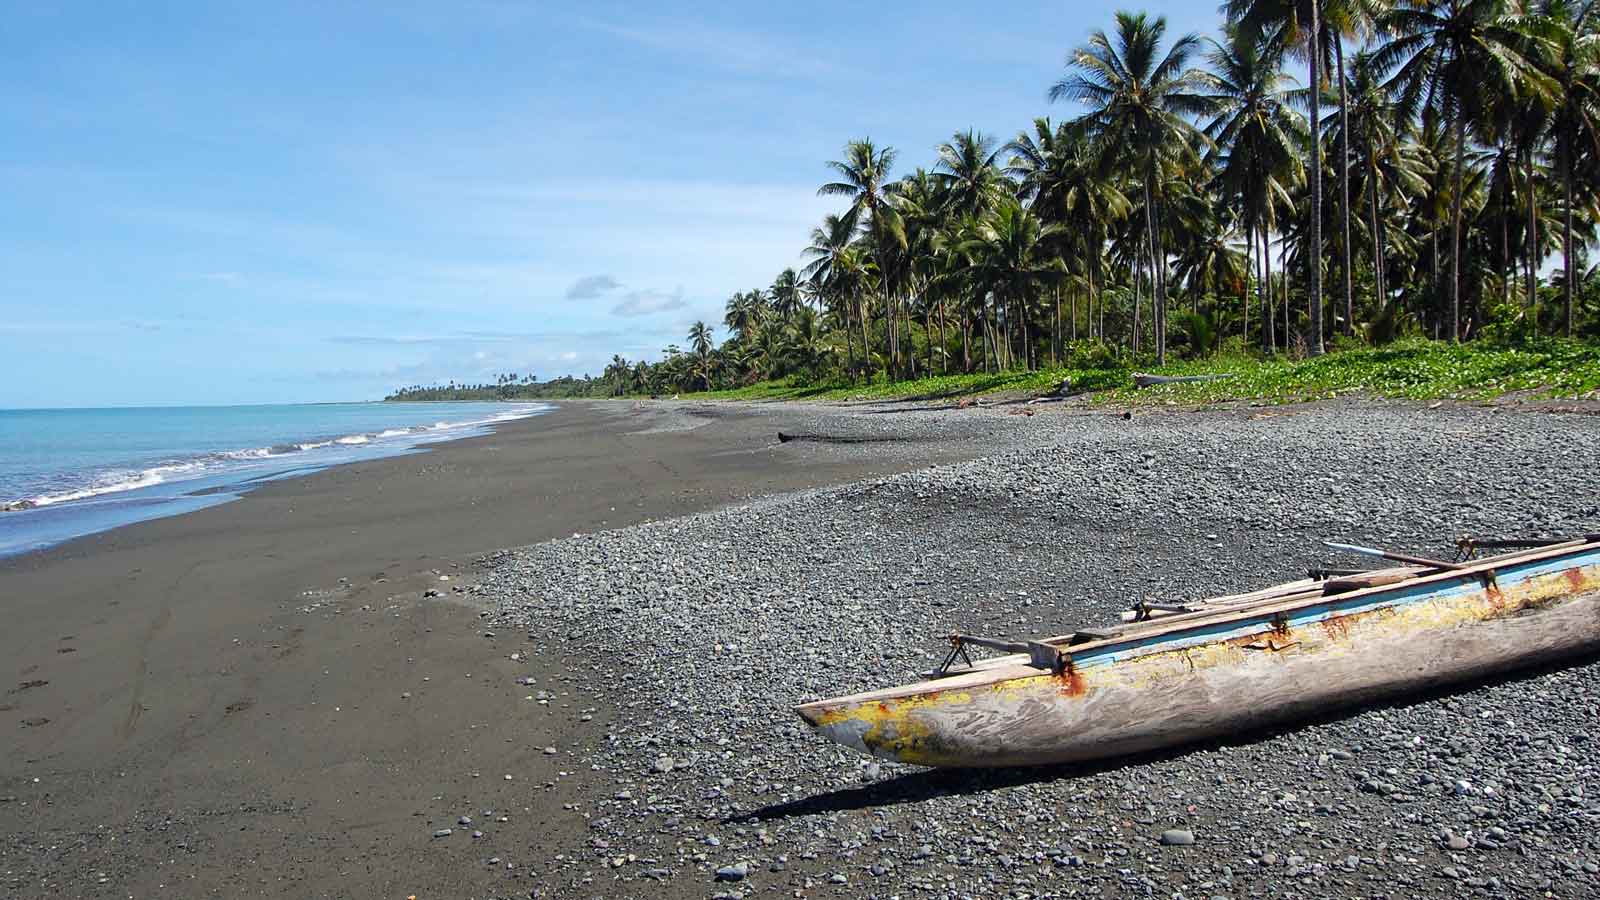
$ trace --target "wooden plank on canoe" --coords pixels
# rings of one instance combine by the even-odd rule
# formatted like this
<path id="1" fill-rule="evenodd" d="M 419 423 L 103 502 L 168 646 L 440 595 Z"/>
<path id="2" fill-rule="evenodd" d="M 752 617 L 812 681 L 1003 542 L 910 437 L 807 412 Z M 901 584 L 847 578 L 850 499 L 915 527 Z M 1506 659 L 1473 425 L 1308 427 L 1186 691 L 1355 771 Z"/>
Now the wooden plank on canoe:
<path id="1" fill-rule="evenodd" d="M 1140 629 L 1124 629 L 1117 637 L 1076 647 L 1075 652 L 1096 649 L 1135 637 L 1142 639 L 1163 636 L 1193 627 L 1197 624 L 1221 621 L 1247 613 L 1258 615 L 1264 612 L 1291 612 L 1306 602 L 1313 602 L 1324 596 L 1320 589 L 1299 595 L 1292 595 L 1257 603 L 1210 608 L 1198 613 L 1167 617 L 1141 624 Z M 1466 568 L 1431 572 L 1404 579 L 1426 584 L 1448 581 L 1465 576 L 1480 576 L 1492 573 L 1497 568 L 1513 561 L 1503 556 L 1470 564 Z M 1517 555 L 1516 562 L 1538 561 L 1547 558 L 1559 558 L 1590 543 L 1585 542 L 1574 547 L 1548 547 Z"/>

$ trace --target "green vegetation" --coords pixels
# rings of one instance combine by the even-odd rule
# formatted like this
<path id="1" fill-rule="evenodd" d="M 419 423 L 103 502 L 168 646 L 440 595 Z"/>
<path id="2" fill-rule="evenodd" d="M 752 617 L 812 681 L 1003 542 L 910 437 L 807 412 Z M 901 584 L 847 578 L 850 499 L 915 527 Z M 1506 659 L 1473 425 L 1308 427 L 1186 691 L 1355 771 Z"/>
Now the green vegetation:
<path id="1" fill-rule="evenodd" d="M 1600 210 L 1600 0 L 1224 0 L 1219 36 L 1169 35 L 1163 18 L 1125 11 L 1074 51 L 1048 98 L 1078 105 L 1064 122 L 1041 117 L 1006 142 L 966 129 L 935 149 L 931 167 L 897 172 L 898 151 L 866 139 L 848 141 L 818 191 L 841 205 L 812 230 L 801 267 L 726 300 L 723 342 L 703 320 L 653 362 L 614 357 L 602 376 L 566 385 L 589 395 L 828 396 L 939 396 L 968 391 L 1039 390 L 1077 372 L 1089 387 L 1128 370 L 1236 372 L 1226 384 L 1162 389 L 1152 397 L 1313 396 L 1348 390 L 1403 396 L 1468 396 L 1532 385 L 1579 394 L 1591 383 L 1592 351 L 1548 339 L 1600 340 L 1600 266 L 1589 266 Z M 1319 362 L 1328 346 L 1369 348 Z"/>
<path id="2" fill-rule="evenodd" d="M 1131 370 L 1120 367 L 1044 369 L 1032 372 L 935 376 L 900 382 L 878 380 L 868 384 L 826 383 L 814 385 L 766 381 L 740 388 L 686 395 L 696 399 L 920 399 L 931 400 L 996 393 L 1034 395 L 1052 394 L 1067 380 L 1073 393 L 1090 392 L 1092 402 L 1124 404 L 1176 403 L 1185 405 L 1238 401 L 1282 403 L 1355 395 L 1387 398 L 1485 400 L 1516 391 L 1534 398 L 1600 398 L 1600 346 L 1548 339 L 1525 347 L 1499 347 L 1485 343 L 1453 345 L 1414 338 L 1382 348 L 1349 350 L 1303 360 L 1268 359 L 1237 352 L 1220 354 L 1202 361 L 1174 362 L 1151 372 L 1171 376 L 1229 374 L 1224 380 L 1133 388 Z"/>

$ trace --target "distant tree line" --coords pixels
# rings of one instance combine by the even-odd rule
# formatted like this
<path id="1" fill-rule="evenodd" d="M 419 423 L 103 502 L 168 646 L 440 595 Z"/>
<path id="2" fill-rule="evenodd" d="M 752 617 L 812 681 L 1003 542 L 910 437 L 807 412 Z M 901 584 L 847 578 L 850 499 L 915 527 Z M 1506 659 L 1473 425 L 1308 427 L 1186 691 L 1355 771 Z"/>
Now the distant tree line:
<path id="1" fill-rule="evenodd" d="M 397 389 L 384 399 L 390 401 L 497 401 L 595 397 L 607 396 L 611 391 L 610 383 L 586 375 L 581 377 L 565 376 L 543 382 L 538 381 L 533 374 L 506 373 L 496 376 L 495 383 L 457 384 L 453 380 L 443 385 L 422 386 L 416 385 Z"/>

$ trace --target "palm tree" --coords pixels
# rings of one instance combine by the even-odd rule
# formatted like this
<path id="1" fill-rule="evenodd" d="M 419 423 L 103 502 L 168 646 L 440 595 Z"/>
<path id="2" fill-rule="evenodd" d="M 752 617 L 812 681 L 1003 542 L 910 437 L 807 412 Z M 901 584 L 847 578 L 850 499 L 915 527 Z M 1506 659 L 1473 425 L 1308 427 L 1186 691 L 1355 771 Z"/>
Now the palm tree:
<path id="1" fill-rule="evenodd" d="M 1406 125 L 1384 83 L 1384 71 L 1378 68 L 1373 53 L 1362 51 L 1349 58 L 1347 81 L 1348 114 L 1343 123 L 1340 141 L 1357 147 L 1357 185 L 1365 195 L 1366 225 L 1372 253 L 1372 270 L 1377 314 L 1381 314 L 1391 300 L 1388 280 L 1387 221 L 1392 210 L 1404 209 L 1407 198 L 1426 194 L 1433 166 L 1430 158 L 1421 146 L 1405 139 L 1404 130 Z"/>
<path id="2" fill-rule="evenodd" d="M 1166 264 L 1159 225 L 1162 184 L 1177 164 L 1193 158 L 1193 126 L 1187 117 L 1206 113 L 1211 105 L 1198 91 L 1203 74 L 1188 67 L 1188 60 L 1200 44 L 1198 35 L 1184 34 L 1162 53 L 1167 20 L 1123 11 L 1116 14 L 1116 39 L 1099 30 L 1092 33 L 1088 43 L 1071 54 L 1069 74 L 1050 88 L 1050 100 L 1075 100 L 1090 107 L 1077 123 L 1095 138 L 1100 156 L 1141 186 L 1155 301 L 1157 363 L 1165 362 Z"/>
<path id="3" fill-rule="evenodd" d="M 820 318 L 814 310 L 802 307 L 792 316 L 784 335 L 784 355 L 790 367 L 814 375 L 822 366 L 829 352 L 827 340 Z"/>
<path id="4" fill-rule="evenodd" d="M 1117 179 L 1108 175 L 1080 130 L 1064 124 L 1053 128 L 1049 119 L 1037 118 L 1033 135 L 1023 132 L 1005 148 L 1013 154 L 1006 171 L 1019 181 L 1019 191 L 1044 223 L 1063 225 L 1062 233 L 1080 256 L 1089 305 L 1087 321 L 1091 335 L 1103 338 L 1102 262 L 1110 228 L 1126 219 L 1132 206 L 1117 184 Z M 1094 311 L 1095 302 L 1102 303 L 1098 327 Z"/>
<path id="5" fill-rule="evenodd" d="M 1225 0 L 1220 9 L 1229 21 L 1236 22 L 1244 33 L 1253 38 L 1271 40 L 1304 54 L 1308 66 L 1306 83 L 1310 123 L 1320 123 L 1320 106 L 1324 64 L 1321 49 L 1323 43 L 1322 0 Z M 1308 349 L 1313 354 L 1323 353 L 1322 262 L 1321 216 L 1322 212 L 1321 141 L 1314 138 L 1307 142 L 1308 158 L 1306 167 L 1309 202 L 1306 242 L 1309 247 L 1307 274 L 1310 331 Z"/>
<path id="6" fill-rule="evenodd" d="M 852 337 L 854 325 L 859 319 L 863 344 L 863 359 L 871 352 L 866 343 L 867 329 L 864 309 L 856 292 L 861 282 L 853 276 L 859 265 L 852 243 L 855 236 L 855 226 L 850 217 L 828 214 L 821 227 L 812 229 L 810 243 L 802 253 L 809 259 L 799 274 L 812 285 L 825 304 L 833 308 L 843 322 L 846 334 L 848 367 L 851 378 L 857 370 Z"/>
<path id="7" fill-rule="evenodd" d="M 793 268 L 785 268 L 775 279 L 768 293 L 773 311 L 782 321 L 789 321 L 803 305 L 804 301 L 801 294 L 799 277 Z"/>
<path id="8" fill-rule="evenodd" d="M 713 343 L 713 336 L 708 326 L 702 321 L 696 321 L 692 326 L 688 334 L 687 338 L 694 355 L 701 357 L 709 356 Z"/>
<path id="9" fill-rule="evenodd" d="M 873 247 L 880 274 L 891 270 L 886 257 L 896 246 L 904 247 L 905 237 L 898 216 L 887 198 L 890 171 L 896 158 L 896 152 L 892 147 L 877 148 L 869 138 L 849 142 L 846 146 L 843 159 L 826 163 L 839 176 L 839 180 L 826 183 L 818 189 L 819 196 L 842 196 L 848 198 L 849 204 L 843 218 L 853 228 L 862 228 L 873 238 Z M 887 284 L 882 284 L 883 290 L 886 353 L 885 372 L 889 373 L 889 361 L 895 359 L 896 331 L 891 299 Z"/>
<path id="10" fill-rule="evenodd" d="M 760 328 L 762 316 L 763 298 L 759 291 L 737 292 L 730 297 L 725 306 L 724 323 L 733 340 L 742 342 L 751 338 Z"/>
<path id="11" fill-rule="evenodd" d="M 1195 303 L 1194 315 L 1200 315 L 1199 300 L 1204 296 L 1215 298 L 1225 292 L 1232 295 L 1245 289 L 1247 267 L 1245 254 L 1236 247 L 1220 209 L 1205 209 L 1202 214 L 1187 222 L 1180 241 L 1175 270 L 1181 282 L 1185 284 Z M 1196 192 L 1192 198 L 1195 206 L 1203 208 L 1211 203 L 1210 195 Z M 1219 329 L 1221 316 L 1216 316 Z M 1191 348 L 1197 351 L 1209 348 Z"/>
<path id="12" fill-rule="evenodd" d="M 626 394 L 629 389 L 631 368 L 629 363 L 620 355 L 614 355 L 610 363 L 604 371 L 602 378 L 610 384 L 610 393 L 614 396 L 621 396 Z"/>
<path id="13" fill-rule="evenodd" d="M 942 312 L 942 303 L 935 303 L 932 294 L 938 293 L 942 302 L 943 292 L 935 290 L 934 282 L 942 267 L 941 240 L 946 224 L 955 212 L 955 206 L 945 185 L 938 175 L 920 168 L 894 185 L 894 203 L 903 225 L 906 240 L 905 251 L 896 257 L 903 268 L 902 277 L 910 299 L 903 307 L 907 335 L 912 333 L 910 319 L 913 311 L 922 317 L 927 355 L 927 369 L 932 370 L 934 346 L 933 316 L 936 310 Z M 915 371 L 915 352 L 909 354 L 913 375 Z"/>
<path id="14" fill-rule="evenodd" d="M 1414 111 L 1453 130 L 1454 184 L 1451 200 L 1452 281 L 1450 291 L 1452 340 L 1461 338 L 1462 238 L 1461 231 L 1468 128 L 1482 121 L 1495 97 L 1519 97 L 1531 89 L 1530 81 L 1542 81 L 1519 50 L 1528 40 L 1511 0 L 1404 0 L 1382 16 L 1381 25 L 1393 38 L 1377 51 L 1375 63 L 1383 69 L 1398 66 L 1390 83 L 1399 95 L 1402 114 L 1409 118 Z"/>
<path id="15" fill-rule="evenodd" d="M 1377 17 L 1387 5 L 1388 0 L 1325 0 L 1320 18 L 1323 29 L 1323 45 L 1333 48 L 1332 68 L 1337 88 L 1337 134 L 1341 229 L 1340 250 L 1341 273 L 1344 283 L 1346 334 L 1354 334 L 1354 290 L 1353 277 L 1352 210 L 1350 188 L 1350 174 L 1354 161 L 1350 155 L 1348 114 L 1349 106 L 1345 69 L 1344 42 L 1346 38 L 1361 40 L 1373 33 Z"/>
<path id="16" fill-rule="evenodd" d="M 984 220 L 963 249 L 972 261 L 972 278 L 981 289 L 993 295 L 997 301 L 994 339 L 1000 366 L 1004 369 L 1010 365 L 1013 339 L 1020 337 L 1025 367 L 1034 368 L 1032 340 L 1028 326 L 1028 306 L 1043 288 L 1059 282 L 1065 273 L 1060 259 L 1050 252 L 1049 245 L 1057 226 L 1044 226 L 1035 214 L 1013 199 L 1005 199 Z"/>
<path id="17" fill-rule="evenodd" d="M 1303 177 L 1296 148 L 1308 138 L 1306 123 L 1287 101 L 1288 78 L 1282 71 L 1283 45 L 1268 38 L 1233 28 L 1225 30 L 1223 43 L 1213 42 L 1208 58 L 1212 69 L 1206 80 L 1217 113 L 1205 129 L 1215 145 L 1210 161 L 1217 171 L 1217 186 L 1226 197 L 1239 197 L 1247 247 L 1255 256 L 1258 235 L 1265 247 L 1273 208 L 1290 206 L 1289 187 Z M 1263 348 L 1269 351 L 1276 349 L 1270 291 L 1265 277 L 1258 279 L 1263 316 Z"/>
<path id="18" fill-rule="evenodd" d="M 1541 67 L 1553 83 L 1556 102 L 1550 121 L 1556 165 L 1560 171 L 1563 189 L 1562 269 L 1565 333 L 1569 338 L 1573 333 L 1574 261 L 1573 229 L 1574 185 L 1578 160 L 1585 155 L 1592 159 L 1600 157 L 1600 35 L 1595 31 L 1596 21 L 1592 0 L 1578 8 L 1569 0 L 1549 0 L 1542 11 L 1551 39 Z"/>
<path id="19" fill-rule="evenodd" d="M 997 162 L 1001 149 L 997 149 L 994 139 L 972 130 L 955 134 L 950 142 L 940 145 L 934 178 L 943 189 L 946 201 L 957 214 L 982 216 L 1004 197 L 1014 192 L 1014 186 L 1007 181 Z"/>

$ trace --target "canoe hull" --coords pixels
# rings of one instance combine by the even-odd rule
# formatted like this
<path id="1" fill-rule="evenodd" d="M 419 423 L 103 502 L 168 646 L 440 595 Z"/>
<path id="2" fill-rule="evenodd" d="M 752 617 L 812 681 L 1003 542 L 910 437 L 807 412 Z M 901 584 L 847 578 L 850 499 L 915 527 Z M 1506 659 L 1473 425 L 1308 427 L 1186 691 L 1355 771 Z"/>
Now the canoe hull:
<path id="1" fill-rule="evenodd" d="M 1339 708 L 1415 696 L 1422 692 L 1515 669 L 1600 651 L 1600 555 L 1599 551 L 1571 561 L 1528 566 L 1521 571 L 1436 580 L 1422 588 L 1370 590 L 1310 607 L 1295 615 L 1241 622 L 1233 627 L 1084 658 L 1057 675 L 1018 664 L 991 671 L 983 677 L 959 676 L 896 690 L 807 704 L 796 711 L 828 738 L 872 755 L 907 763 L 952 767 L 1022 766 L 1087 761 L 1155 750 L 1311 717 Z"/>

